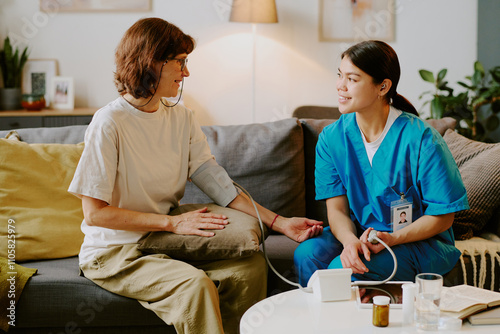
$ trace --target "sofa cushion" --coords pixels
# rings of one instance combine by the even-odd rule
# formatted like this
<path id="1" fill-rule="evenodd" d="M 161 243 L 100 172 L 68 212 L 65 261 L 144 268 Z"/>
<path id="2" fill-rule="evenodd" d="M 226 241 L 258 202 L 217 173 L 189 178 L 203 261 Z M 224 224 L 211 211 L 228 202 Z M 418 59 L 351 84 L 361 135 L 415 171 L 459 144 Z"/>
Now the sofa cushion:
<path id="1" fill-rule="evenodd" d="M 259 250 L 259 246 L 262 239 L 262 235 L 258 220 L 251 216 L 240 211 L 212 204 L 185 204 L 170 212 L 170 215 L 174 216 L 207 207 L 209 212 L 224 215 L 228 218 L 228 223 L 223 230 L 212 230 L 216 234 L 212 237 L 205 237 L 193 235 L 181 235 L 168 232 L 151 232 L 147 234 L 139 240 L 139 249 L 144 252 L 165 254 L 173 258 L 183 260 L 217 260 L 226 259 L 251 255 Z"/>
<path id="2" fill-rule="evenodd" d="M 60 127 L 36 128 L 22 129 L 15 130 L 19 135 L 21 141 L 29 143 L 48 143 L 71 144 L 76 144 L 84 141 L 84 136 L 87 125 L 76 125 L 72 126 Z M 10 131 L 0 131 L 0 138 L 4 138 Z"/>
<path id="3" fill-rule="evenodd" d="M 68 258 L 43 261 L 24 262 L 22 266 L 38 269 L 38 273 L 29 280 L 23 291 L 16 307 L 16 328 L 42 327 L 56 327 L 69 329 L 73 333 L 81 332 L 86 327 L 107 327 L 138 326 L 147 332 L 148 326 L 163 325 L 165 333 L 175 333 L 174 327 L 166 326 L 163 321 L 151 311 L 144 308 L 136 300 L 120 296 L 103 289 L 88 279 L 79 275 L 78 260 L 77 256 Z"/>
<path id="4" fill-rule="evenodd" d="M 256 202 L 273 211 L 287 217 L 305 215 L 304 157 L 302 128 L 295 119 L 286 119 L 275 122 L 227 126 L 203 126 L 202 130 L 206 134 L 212 153 L 220 165 L 225 168 L 231 178 L 247 190 L 254 198 Z M 193 184 L 189 182 L 181 203 L 207 203 L 212 201 Z"/>
<path id="5" fill-rule="evenodd" d="M 467 192 L 470 209 L 456 213 L 453 227 L 456 239 L 468 239 L 481 233 L 492 216 L 496 209 L 500 208 L 500 144 L 489 144 L 471 140 L 451 130 L 447 130 L 444 136 L 444 138 L 457 164 L 463 180 Z"/>
<path id="6" fill-rule="evenodd" d="M 456 126 L 457 122 L 454 118 L 450 117 L 443 117 L 445 118 L 437 119 L 427 119 L 426 122 L 427 122 L 432 126 L 443 136 L 448 129 L 454 130 Z"/>
<path id="7" fill-rule="evenodd" d="M 319 135 L 323 129 L 325 127 L 336 121 L 335 119 L 301 119 L 300 121 L 303 127 L 304 137 L 304 155 L 306 163 L 305 166 L 305 189 L 306 193 L 305 197 L 306 205 L 306 216 L 309 218 L 318 220 L 323 222 L 325 226 L 328 226 L 326 203 L 325 201 L 319 201 L 315 200 L 316 193 L 315 192 L 315 169 L 316 147 Z"/>
<path id="8" fill-rule="evenodd" d="M 17 261 L 58 258 L 77 255 L 84 237 L 79 228 L 83 218 L 81 201 L 66 191 L 70 183 L 83 149 L 83 144 L 30 144 L 12 140 L 0 139 L 0 220 L 5 223 L 9 221 L 13 227 L 13 234 L 5 229 L 0 230 L 0 238 L 3 244 L 7 244 L 7 239 L 15 236 L 15 257 Z M 0 256 L 6 257 L 7 248 L 1 248 Z"/>

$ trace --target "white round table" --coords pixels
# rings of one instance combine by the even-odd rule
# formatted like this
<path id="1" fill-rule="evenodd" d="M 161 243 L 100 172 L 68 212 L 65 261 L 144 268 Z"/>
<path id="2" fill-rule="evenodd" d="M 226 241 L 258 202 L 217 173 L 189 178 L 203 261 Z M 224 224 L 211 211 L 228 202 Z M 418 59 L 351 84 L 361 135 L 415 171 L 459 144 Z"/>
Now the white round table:
<path id="1" fill-rule="evenodd" d="M 417 329 L 413 326 L 402 326 L 402 309 L 390 309 L 389 326 L 384 328 L 372 326 L 372 310 L 358 308 L 354 292 L 351 301 L 322 302 L 313 294 L 297 290 L 292 290 L 275 295 L 261 301 L 253 306 L 244 314 L 240 323 L 241 334 L 274 334 L 285 333 L 289 334 L 298 333 L 304 334 L 323 333 L 354 333 L 358 334 L 367 333 L 377 334 L 396 333 L 400 334 L 423 333 L 457 334 L 462 333 L 500 333 L 500 325 L 491 325 L 473 326 L 465 320 L 460 331 L 448 331 L 426 332 Z"/>

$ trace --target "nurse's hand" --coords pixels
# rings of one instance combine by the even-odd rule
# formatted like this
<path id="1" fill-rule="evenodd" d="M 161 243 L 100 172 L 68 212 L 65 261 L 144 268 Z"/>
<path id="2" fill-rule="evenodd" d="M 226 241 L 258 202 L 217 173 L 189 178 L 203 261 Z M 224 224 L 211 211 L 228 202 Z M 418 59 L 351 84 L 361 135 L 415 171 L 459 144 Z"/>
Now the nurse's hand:
<path id="1" fill-rule="evenodd" d="M 364 231 L 360 238 L 361 242 L 362 242 L 367 245 L 367 246 L 372 253 L 376 254 L 385 249 L 385 246 L 380 243 L 372 244 L 372 243 L 368 241 L 368 237 L 369 233 L 374 229 L 372 228 L 371 227 Z M 391 244 L 392 239 L 392 235 L 390 233 L 377 231 L 377 237 L 385 243 L 390 246 L 392 243 Z"/>
<path id="2" fill-rule="evenodd" d="M 369 271 L 363 262 L 360 257 L 361 253 L 367 261 L 370 261 L 370 251 L 367 245 L 359 240 L 355 236 L 348 242 L 344 243 L 344 248 L 340 256 L 341 261 L 343 268 L 351 268 L 354 274 L 363 274 Z"/>

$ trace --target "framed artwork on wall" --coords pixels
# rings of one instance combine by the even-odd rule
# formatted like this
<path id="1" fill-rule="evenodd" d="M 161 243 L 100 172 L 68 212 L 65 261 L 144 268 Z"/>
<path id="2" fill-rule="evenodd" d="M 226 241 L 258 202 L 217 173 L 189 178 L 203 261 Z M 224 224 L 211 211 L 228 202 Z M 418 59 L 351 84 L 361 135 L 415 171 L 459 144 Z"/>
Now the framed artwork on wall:
<path id="1" fill-rule="evenodd" d="M 22 90 L 23 94 L 35 94 L 44 95 L 46 103 L 46 107 L 50 107 L 50 95 L 52 80 L 57 74 L 57 60 L 53 59 L 28 59 L 23 69 L 22 86 Z"/>
<path id="2" fill-rule="evenodd" d="M 395 0 L 320 0 L 319 7 L 319 41 L 346 42 L 359 42 L 364 40 L 375 39 L 381 40 L 389 42 L 394 40 L 395 12 Z"/>
<path id="3" fill-rule="evenodd" d="M 72 77 L 54 77 L 52 83 L 51 98 L 52 104 L 52 108 L 57 109 L 74 109 L 74 86 Z"/>
<path id="4" fill-rule="evenodd" d="M 63 1 L 57 0 L 40 0 L 40 10 L 53 13 L 58 12 L 90 12 L 107 11 L 111 12 L 124 11 L 138 12 L 151 10 L 151 0 L 67 0 Z"/>

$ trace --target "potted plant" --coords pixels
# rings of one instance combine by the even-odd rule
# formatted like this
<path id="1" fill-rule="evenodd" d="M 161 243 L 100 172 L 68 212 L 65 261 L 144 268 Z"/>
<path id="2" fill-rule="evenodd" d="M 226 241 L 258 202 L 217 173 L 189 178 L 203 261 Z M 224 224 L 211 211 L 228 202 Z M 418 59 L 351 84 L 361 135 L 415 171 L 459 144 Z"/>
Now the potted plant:
<path id="1" fill-rule="evenodd" d="M 419 97 L 422 98 L 427 95 L 431 95 L 431 99 L 425 102 L 424 105 L 430 104 L 431 118 L 454 117 L 457 121 L 457 131 L 461 134 L 469 138 L 486 142 L 499 141 L 494 139 L 489 136 L 497 131 L 500 125 L 500 66 L 496 66 L 487 73 L 480 62 L 475 62 L 473 75 L 466 77 L 468 84 L 458 80 L 457 84 L 466 89 L 465 91 L 456 94 L 453 88 L 449 87 L 448 82 L 444 79 L 447 73 L 447 69 L 441 70 L 435 75 L 431 72 L 422 68 L 419 72 L 423 80 L 434 84 L 434 90 L 425 92 Z"/>
<path id="2" fill-rule="evenodd" d="M 21 88 L 22 70 L 28 58 L 27 46 L 20 55 L 18 47 L 14 52 L 9 37 L 6 37 L 4 41 L 3 50 L 0 51 L 0 67 L 4 84 L 4 88 L 0 88 L 0 110 L 13 110 L 21 108 Z"/>

